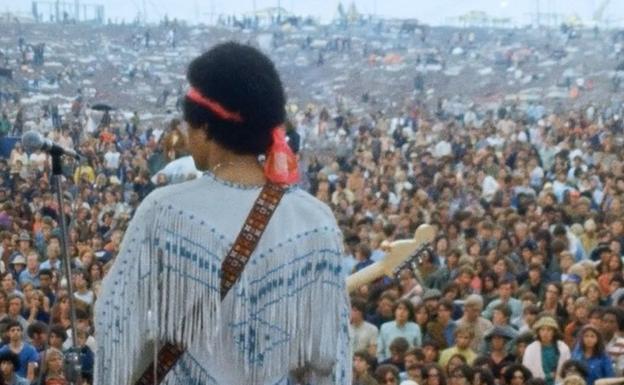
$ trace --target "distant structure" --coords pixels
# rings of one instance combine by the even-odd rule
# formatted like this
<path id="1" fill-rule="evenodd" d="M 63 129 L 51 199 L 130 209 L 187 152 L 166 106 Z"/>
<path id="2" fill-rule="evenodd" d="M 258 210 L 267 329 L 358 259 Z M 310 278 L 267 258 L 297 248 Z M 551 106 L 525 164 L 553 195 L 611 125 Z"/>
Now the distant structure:
<path id="1" fill-rule="evenodd" d="M 79 0 L 69 1 L 36 0 L 32 2 L 32 15 L 35 20 L 41 22 L 56 22 L 60 23 L 77 22 L 94 22 L 99 24 L 103 24 L 105 20 L 105 8 L 102 4 L 83 3 Z"/>
<path id="2" fill-rule="evenodd" d="M 484 12 L 480 11 L 471 11 L 456 18 L 459 26 L 464 28 L 471 27 L 505 28 L 509 28 L 512 24 L 511 18 L 493 17 Z"/>

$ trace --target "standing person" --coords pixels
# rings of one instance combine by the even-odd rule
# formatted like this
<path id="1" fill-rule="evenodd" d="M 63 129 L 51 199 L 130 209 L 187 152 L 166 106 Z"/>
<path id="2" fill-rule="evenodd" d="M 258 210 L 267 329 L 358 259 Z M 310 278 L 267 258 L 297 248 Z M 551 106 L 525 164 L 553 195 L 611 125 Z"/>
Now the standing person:
<path id="1" fill-rule="evenodd" d="M 349 311 L 344 272 L 340 269 L 343 241 L 332 213 L 327 207 L 297 187 L 287 188 L 246 267 L 223 301 L 220 294 L 221 264 L 266 182 L 291 185 L 297 179 L 281 125 L 285 122 L 285 94 L 274 64 L 255 48 L 234 43 L 223 43 L 192 61 L 188 71 L 189 89 L 184 104 L 184 116 L 188 123 L 189 147 L 197 169 L 206 172 L 202 178 L 157 189 L 144 200 L 131 221 L 114 264 L 103 282 L 95 313 L 97 340 L 95 384 L 130 383 L 139 376 L 153 356 L 151 335 L 159 341 L 183 345 L 187 352 L 165 378 L 165 382 L 229 385 L 256 384 L 283 384 L 297 382 L 346 385 L 351 383 L 351 364 L 348 333 Z M 268 154 L 264 167 L 258 160 L 259 154 Z"/>
<path id="2" fill-rule="evenodd" d="M 602 334 L 598 329 L 588 324 L 582 328 L 578 336 L 577 344 L 572 353 L 572 359 L 576 360 L 585 364 L 588 369 L 588 375 L 586 379 L 588 385 L 593 385 L 597 379 L 604 378 L 614 377 L 615 373 L 612 360 L 607 354 Z"/>
<path id="3" fill-rule="evenodd" d="M 560 338 L 559 333 L 559 327 L 556 321 L 550 316 L 544 316 L 537 321 L 533 328 L 536 334 L 537 339 L 527 347 L 523 357 L 523 365 L 529 369 L 534 377 L 544 379 L 548 385 L 553 385 L 559 378 L 559 374 L 563 363 L 569 359 L 571 355 L 568 347 Z"/>

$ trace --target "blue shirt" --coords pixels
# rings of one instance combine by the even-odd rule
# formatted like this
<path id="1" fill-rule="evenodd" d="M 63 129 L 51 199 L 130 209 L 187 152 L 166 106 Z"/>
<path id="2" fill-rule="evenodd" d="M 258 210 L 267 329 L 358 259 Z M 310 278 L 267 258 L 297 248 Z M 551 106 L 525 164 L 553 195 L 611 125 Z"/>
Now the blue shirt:
<path id="1" fill-rule="evenodd" d="M 18 375 L 14 374 L 12 380 L 8 382 L 8 384 L 13 385 L 30 385 L 30 382 L 26 379 Z"/>
<path id="2" fill-rule="evenodd" d="M 38 362 L 38 354 L 35 348 L 31 345 L 25 342 L 24 341 L 22 349 L 18 355 L 19 362 L 19 366 L 14 372 L 19 376 L 25 378 L 27 374 L 28 364 L 32 362 L 34 363 Z M 0 354 L 10 351 L 9 345 L 4 345 L 0 350 Z"/>
<path id="3" fill-rule="evenodd" d="M 31 274 L 28 270 L 29 269 L 25 269 L 19 274 L 18 281 L 20 285 L 21 286 L 22 286 L 26 283 L 31 283 L 35 288 L 39 288 L 40 286 L 40 282 L 38 274 L 39 274 L 39 270 L 35 274 Z"/>
<path id="4" fill-rule="evenodd" d="M 407 321 L 401 328 L 397 325 L 396 321 L 385 322 L 381 327 L 378 338 L 377 355 L 379 362 L 390 358 L 390 351 L 389 347 L 393 340 L 399 337 L 402 337 L 406 339 L 411 347 L 420 346 L 422 339 L 420 328 L 416 323 Z"/>
<path id="5" fill-rule="evenodd" d="M 522 302 L 516 298 L 510 297 L 508 301 L 505 303 L 511 311 L 512 315 L 510 321 L 511 324 L 517 325 L 521 324 L 522 320 L 523 308 Z M 496 299 L 489 303 L 485 310 L 482 312 L 482 316 L 490 321 L 492 318 L 494 308 L 503 303 L 500 298 Z"/>
<path id="6" fill-rule="evenodd" d="M 443 333 L 448 346 L 450 347 L 454 345 L 455 339 L 455 331 L 457 327 L 457 326 L 455 322 L 451 320 L 448 323 L 444 329 Z"/>
<path id="7" fill-rule="evenodd" d="M 370 259 L 366 259 L 366 260 L 358 262 L 355 266 L 353 270 L 353 272 L 357 272 L 374 263 L 375 262 Z"/>
<path id="8" fill-rule="evenodd" d="M 614 377 L 615 375 L 612 359 L 605 353 L 587 358 L 582 350 L 577 346 L 572 353 L 571 358 L 579 361 L 585 364 L 588 370 L 588 376 L 586 379 L 587 385 L 593 385 L 597 379 Z"/>
<path id="9" fill-rule="evenodd" d="M 61 267 L 61 261 L 62 260 L 58 259 L 53 263 L 48 259 L 41 263 L 40 268 L 41 270 L 45 269 L 54 270 L 60 271 Z"/>

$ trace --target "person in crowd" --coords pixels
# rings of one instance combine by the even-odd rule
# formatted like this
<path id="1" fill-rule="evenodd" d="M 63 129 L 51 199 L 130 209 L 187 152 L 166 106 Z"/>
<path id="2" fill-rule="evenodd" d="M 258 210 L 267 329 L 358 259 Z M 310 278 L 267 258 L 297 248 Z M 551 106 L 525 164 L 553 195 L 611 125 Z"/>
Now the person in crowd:
<path id="1" fill-rule="evenodd" d="M 614 377 L 615 373 L 613 367 L 613 363 L 606 351 L 603 336 L 600 330 L 590 325 L 586 325 L 580 331 L 577 338 L 577 343 L 572 353 L 572 359 L 576 360 L 585 365 L 588 369 L 588 375 L 586 379 L 588 385 L 594 385 L 596 379 Z"/>
<path id="2" fill-rule="evenodd" d="M 435 364 L 426 364 L 422 369 L 422 376 L 424 385 L 446 385 L 447 381 L 446 375 L 443 369 L 439 365 Z"/>
<path id="3" fill-rule="evenodd" d="M 368 350 L 359 350 L 354 352 L 353 357 L 353 385 L 376 385 L 377 383 L 373 377 L 371 371 L 371 357 L 367 351 Z"/>
<path id="4" fill-rule="evenodd" d="M 439 360 L 439 364 L 443 367 L 446 367 L 450 359 L 456 354 L 457 354 L 463 357 L 469 365 L 473 363 L 477 355 L 471 347 L 472 342 L 475 337 L 474 329 L 467 325 L 460 325 L 455 331 L 455 344 L 441 352 Z"/>
<path id="5" fill-rule="evenodd" d="M 378 384 L 382 384 L 393 385 L 399 385 L 400 381 L 399 370 L 395 366 L 390 364 L 384 365 L 379 365 L 375 371 L 374 376 Z"/>
<path id="6" fill-rule="evenodd" d="M 571 355 L 570 350 L 566 344 L 561 339 L 559 326 L 556 320 L 550 316 L 542 316 L 535 324 L 533 328 L 536 334 L 536 341 L 528 345 L 523 356 L 523 360 L 522 364 L 527 367 L 535 378 L 544 379 L 548 385 L 553 385 L 559 378 L 563 363 L 569 359 Z"/>
<path id="7" fill-rule="evenodd" d="M 65 375 L 64 366 L 64 357 L 63 352 L 55 348 L 51 347 L 45 351 L 45 360 L 42 369 L 42 373 L 40 376 L 41 380 L 40 385 L 68 385 L 69 383 Z"/>
<path id="8" fill-rule="evenodd" d="M 374 357 L 376 356 L 377 348 L 377 342 L 379 331 L 374 325 L 366 321 L 365 322 L 366 306 L 366 301 L 359 298 L 351 298 L 351 310 L 350 327 L 351 343 L 353 351 L 365 350 Z"/>
<path id="9" fill-rule="evenodd" d="M 391 357 L 390 350 L 390 345 L 397 337 L 403 337 L 408 343 L 410 347 L 421 345 L 422 339 L 420 328 L 415 322 L 409 321 L 414 318 L 413 306 L 409 300 L 401 300 L 396 305 L 394 310 L 395 320 L 383 324 L 380 329 L 377 345 L 377 358 L 382 361 Z"/>
<path id="10" fill-rule="evenodd" d="M 22 326 L 19 322 L 12 320 L 6 323 L 5 329 L 8 336 L 8 344 L 4 345 L 0 350 L 0 354 L 8 352 L 12 353 L 18 357 L 18 365 L 14 366 L 15 373 L 21 377 L 32 381 L 34 377 L 34 369 L 38 362 L 39 357 L 35 348 L 29 343 L 24 341 L 24 338 Z"/>
<path id="11" fill-rule="evenodd" d="M 10 351 L 5 351 L 0 353 L 0 369 L 2 380 L 2 385 L 30 385 L 31 381 L 17 374 L 16 371 L 20 364 L 18 355 Z"/>

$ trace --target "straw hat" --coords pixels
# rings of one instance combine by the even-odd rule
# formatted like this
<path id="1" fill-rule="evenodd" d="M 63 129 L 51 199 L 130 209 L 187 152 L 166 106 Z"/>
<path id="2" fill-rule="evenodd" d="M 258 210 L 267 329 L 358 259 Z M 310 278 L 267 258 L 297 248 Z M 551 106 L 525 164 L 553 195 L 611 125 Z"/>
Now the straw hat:
<path id="1" fill-rule="evenodd" d="M 559 326 L 556 320 L 549 316 L 545 316 L 541 318 L 533 325 L 533 330 L 537 333 L 541 328 L 546 327 L 550 327 L 556 331 L 556 332 L 560 332 Z"/>

